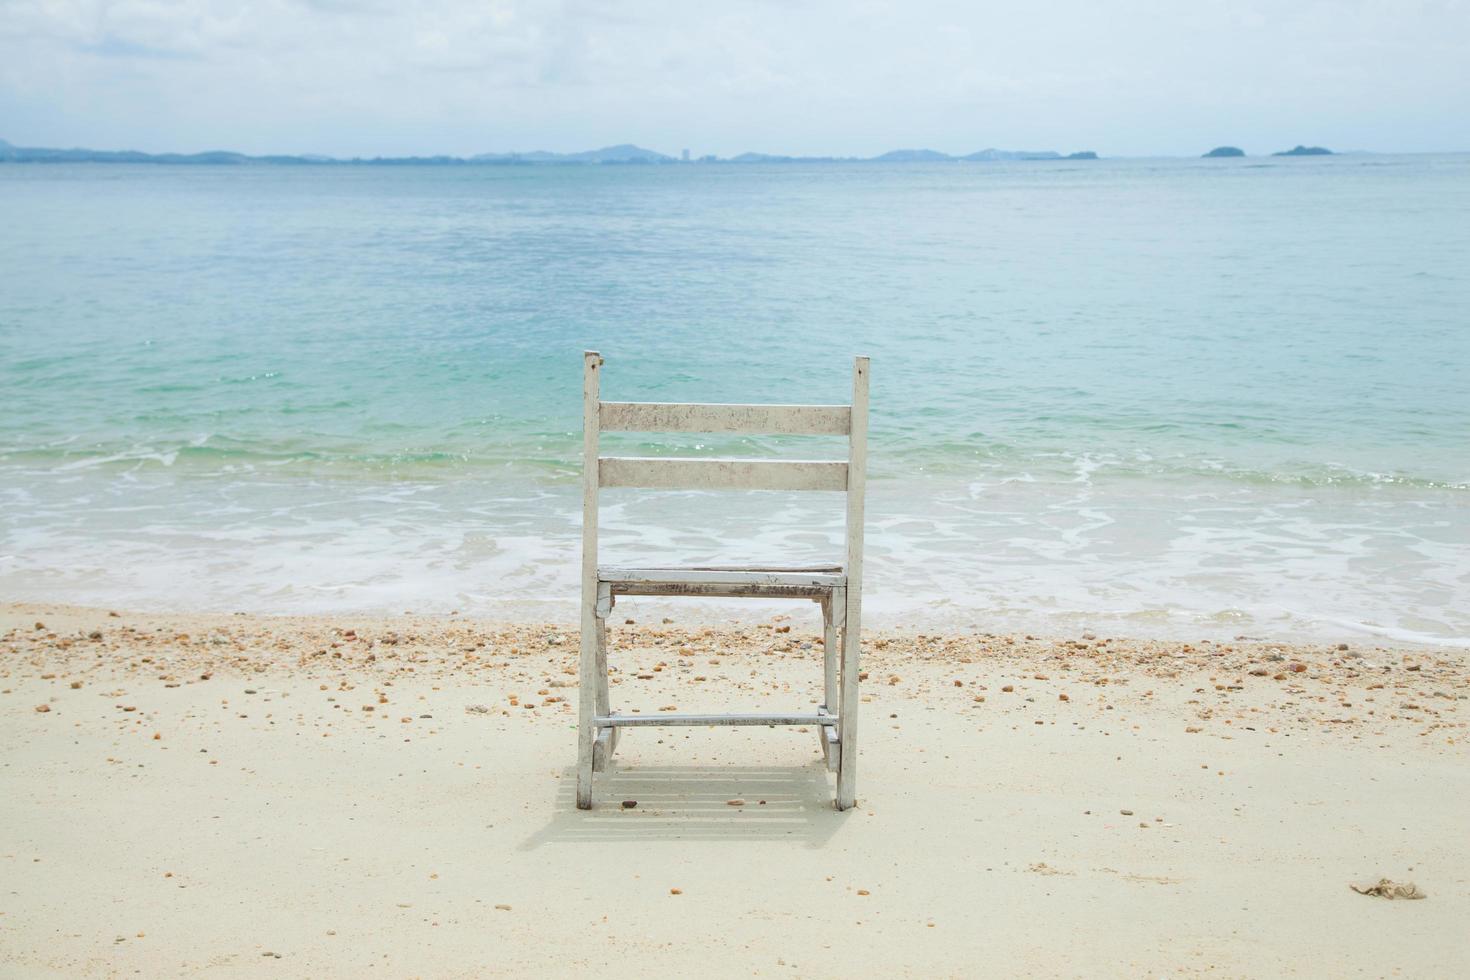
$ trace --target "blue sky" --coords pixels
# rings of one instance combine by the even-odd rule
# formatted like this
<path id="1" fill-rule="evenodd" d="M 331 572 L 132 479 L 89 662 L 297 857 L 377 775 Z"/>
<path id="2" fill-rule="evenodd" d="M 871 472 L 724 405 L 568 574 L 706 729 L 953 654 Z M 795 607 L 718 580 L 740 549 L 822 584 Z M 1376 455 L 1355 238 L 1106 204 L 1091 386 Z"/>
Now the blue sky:
<path id="1" fill-rule="evenodd" d="M 1301 143 L 1391 151 L 1470 150 L 1470 0 L 1040 0 L 1006 3 L 888 0 L 629 0 L 625 2 L 490 0 L 0 0 L 0 137 L 19 144 L 190 151 L 213 148 L 350 155 L 581 149 L 629 141 L 671 153 L 792 152 L 866 155 L 902 146 L 966 152 L 986 147 L 1098 151 L 1107 155 L 1194 154 L 1226 142 L 1259 154 Z"/>

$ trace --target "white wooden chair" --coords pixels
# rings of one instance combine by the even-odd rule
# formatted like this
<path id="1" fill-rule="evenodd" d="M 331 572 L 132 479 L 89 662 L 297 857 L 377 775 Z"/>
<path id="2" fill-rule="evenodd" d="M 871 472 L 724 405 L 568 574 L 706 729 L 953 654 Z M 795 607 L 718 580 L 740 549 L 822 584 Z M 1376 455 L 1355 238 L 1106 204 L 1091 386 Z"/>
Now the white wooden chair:
<path id="1" fill-rule="evenodd" d="M 859 652 L 869 360 L 855 358 L 851 406 L 605 402 L 600 400 L 601 355 L 584 352 L 584 493 L 577 791 L 578 808 L 592 808 L 593 773 L 608 767 L 622 728 L 647 726 L 802 725 L 815 727 L 828 768 L 837 772 L 835 806 L 842 811 L 855 805 Z M 816 711 L 729 715 L 621 714 L 610 709 L 607 669 L 606 622 L 618 595 L 800 598 L 819 603 L 824 621 L 824 702 Z M 846 492 L 846 559 L 842 565 L 746 567 L 604 567 L 598 565 L 598 497 L 603 486 L 655 489 L 831 491 Z M 759 433 L 848 436 L 848 461 L 812 461 L 772 459 L 600 457 L 599 434 L 603 431 Z"/>

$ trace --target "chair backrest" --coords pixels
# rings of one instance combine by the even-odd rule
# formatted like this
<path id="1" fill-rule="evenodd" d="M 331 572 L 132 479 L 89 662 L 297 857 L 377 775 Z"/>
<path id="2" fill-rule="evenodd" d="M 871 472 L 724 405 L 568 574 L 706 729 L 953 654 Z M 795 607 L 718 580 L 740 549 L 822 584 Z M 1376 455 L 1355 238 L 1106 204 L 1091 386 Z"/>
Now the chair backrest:
<path id="1" fill-rule="evenodd" d="M 602 487 L 634 487 L 652 489 L 839 491 L 847 494 L 846 535 L 846 566 L 850 590 L 859 589 L 862 557 L 868 404 L 869 358 L 855 357 L 851 405 L 804 405 L 608 402 L 600 401 L 601 356 L 593 350 L 584 352 L 584 493 L 583 560 L 584 585 L 596 583 L 598 492 Z M 805 460 L 734 458 L 605 457 L 598 454 L 601 431 L 743 433 L 791 435 L 839 435 L 848 436 L 848 460 Z"/>

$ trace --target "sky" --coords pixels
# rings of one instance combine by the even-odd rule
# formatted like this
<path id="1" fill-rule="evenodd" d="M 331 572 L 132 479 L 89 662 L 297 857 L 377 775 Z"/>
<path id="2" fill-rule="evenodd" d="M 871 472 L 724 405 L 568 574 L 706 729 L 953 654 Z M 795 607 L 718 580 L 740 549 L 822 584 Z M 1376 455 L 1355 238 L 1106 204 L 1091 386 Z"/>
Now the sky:
<path id="1" fill-rule="evenodd" d="M 1194 155 L 1224 143 L 1262 154 L 1300 143 L 1389 152 L 1470 151 L 1470 0 L 970 0 L 622 0 L 0 0 L 0 137 L 18 145 L 191 152 L 209 149 L 352 156 L 588 149 L 627 141 L 664 152 L 871 155 L 895 148 L 1092 150 L 1111 156 Z"/>

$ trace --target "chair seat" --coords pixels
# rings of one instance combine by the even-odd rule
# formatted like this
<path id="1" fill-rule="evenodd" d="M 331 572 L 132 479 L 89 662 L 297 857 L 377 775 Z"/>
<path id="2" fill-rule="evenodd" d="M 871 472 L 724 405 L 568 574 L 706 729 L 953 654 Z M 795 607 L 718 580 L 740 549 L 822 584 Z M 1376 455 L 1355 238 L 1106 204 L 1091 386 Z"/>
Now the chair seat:
<path id="1" fill-rule="evenodd" d="M 635 567 L 605 566 L 598 569 L 598 580 L 609 585 L 613 594 L 671 595 L 690 594 L 721 596 L 819 596 L 846 585 L 845 569 L 839 564 L 816 565 L 695 566 Z"/>

